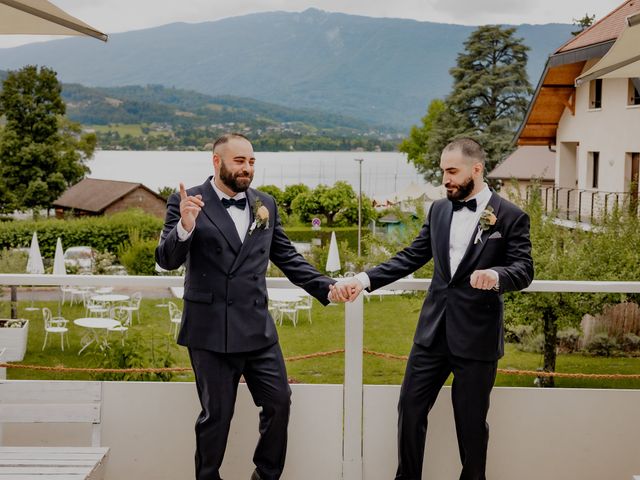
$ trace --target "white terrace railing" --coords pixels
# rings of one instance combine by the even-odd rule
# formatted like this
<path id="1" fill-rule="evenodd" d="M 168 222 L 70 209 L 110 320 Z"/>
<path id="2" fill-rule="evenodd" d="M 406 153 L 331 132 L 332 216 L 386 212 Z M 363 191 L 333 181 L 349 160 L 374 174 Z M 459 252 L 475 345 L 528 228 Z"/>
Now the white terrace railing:
<path id="1" fill-rule="evenodd" d="M 608 478 L 631 479 L 633 474 L 640 474 L 640 417 L 636 408 L 640 403 L 640 390 L 539 389 L 529 388 L 495 388 L 489 420 L 492 426 L 488 469 L 489 477 L 498 480 L 568 479 L 597 480 Z M 395 427 L 398 386 L 363 385 L 363 337 L 364 305 L 362 296 L 345 307 L 345 368 L 343 385 L 292 385 L 293 398 L 288 459 L 283 480 L 387 480 L 393 477 L 396 462 Z M 192 478 L 194 449 L 192 427 L 198 409 L 194 386 L 185 383 L 103 382 L 103 444 L 112 449 L 105 476 L 106 480 Z M 445 387 L 431 414 L 424 477 L 444 480 L 457 478 L 459 467 L 450 403 L 450 390 Z M 251 453 L 257 435 L 256 412 L 245 386 L 241 386 L 223 471 L 223 478 L 249 478 L 251 470 Z M 48 286 L 179 287 L 183 285 L 183 277 L 103 276 L 0 274 L 0 286 Z M 527 292 L 640 293 L 640 282 L 534 281 Z M 397 281 L 385 289 L 426 291 L 430 284 L 429 278 Z M 268 278 L 269 288 L 289 288 L 293 285 L 284 278 Z M 32 433 L 40 443 L 47 444 L 45 437 Z M 72 431 L 69 438 L 75 442 L 79 433 Z M 15 433 L 16 442 L 25 441 L 21 434 Z M 5 428 L 5 439 L 13 430 Z M 53 437 L 60 439 L 59 428 Z"/>

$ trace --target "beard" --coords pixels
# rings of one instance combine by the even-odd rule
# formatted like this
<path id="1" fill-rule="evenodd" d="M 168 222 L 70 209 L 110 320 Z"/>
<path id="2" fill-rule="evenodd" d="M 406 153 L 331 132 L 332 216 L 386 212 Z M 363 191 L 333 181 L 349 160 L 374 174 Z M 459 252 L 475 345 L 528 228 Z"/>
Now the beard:
<path id="1" fill-rule="evenodd" d="M 445 188 L 456 188 L 452 191 L 447 190 L 447 198 L 452 201 L 454 200 L 459 201 L 463 200 L 469 196 L 474 189 L 475 185 L 472 177 L 470 177 L 464 182 L 456 186 L 449 183 L 450 184 L 445 185 Z"/>
<path id="2" fill-rule="evenodd" d="M 226 168 L 225 164 L 222 160 L 220 168 L 220 179 L 228 188 L 237 193 L 244 192 L 249 188 L 253 178 L 253 174 L 248 172 L 239 172 L 234 174 Z"/>

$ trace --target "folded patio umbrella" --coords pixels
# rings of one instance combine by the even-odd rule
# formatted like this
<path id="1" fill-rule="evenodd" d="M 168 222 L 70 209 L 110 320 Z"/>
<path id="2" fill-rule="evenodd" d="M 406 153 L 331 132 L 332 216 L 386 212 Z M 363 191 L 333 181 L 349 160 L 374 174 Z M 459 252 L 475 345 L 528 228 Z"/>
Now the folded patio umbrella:
<path id="1" fill-rule="evenodd" d="M 329 247 L 329 251 L 326 264 L 325 270 L 328 272 L 336 272 L 341 269 L 341 265 L 338 247 L 335 232 L 332 232 L 332 234 Z"/>
<path id="2" fill-rule="evenodd" d="M 54 258 L 53 271 L 53 275 L 66 275 L 66 269 L 64 261 L 64 256 L 62 244 L 60 236 L 58 237 L 56 247 Z"/>
<path id="3" fill-rule="evenodd" d="M 30 247 L 28 260 L 26 268 L 26 273 L 37 274 L 43 274 L 45 271 L 43 261 L 39 247 L 37 236 L 37 232 L 34 231 Z M 33 285 L 31 288 L 31 306 L 24 309 L 28 311 L 34 311 L 39 309 L 34 307 L 33 300 Z"/>

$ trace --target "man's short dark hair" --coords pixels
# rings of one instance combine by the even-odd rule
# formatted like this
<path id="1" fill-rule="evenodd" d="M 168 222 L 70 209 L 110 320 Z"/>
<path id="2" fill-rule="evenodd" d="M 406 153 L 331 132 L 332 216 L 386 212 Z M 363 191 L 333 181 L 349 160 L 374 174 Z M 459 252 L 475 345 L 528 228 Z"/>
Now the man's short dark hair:
<path id="1" fill-rule="evenodd" d="M 474 139 L 467 137 L 461 137 L 450 142 L 444 149 L 444 151 L 448 151 L 457 150 L 461 151 L 464 156 L 475 159 L 485 165 L 486 159 L 486 153 L 480 144 Z"/>
<path id="2" fill-rule="evenodd" d="M 240 133 L 234 132 L 230 132 L 232 133 L 227 133 L 222 135 L 215 140 L 213 145 L 213 149 L 214 153 L 216 149 L 219 146 L 229 142 L 232 138 L 240 138 L 244 139 L 249 142 L 251 141 L 244 135 Z"/>

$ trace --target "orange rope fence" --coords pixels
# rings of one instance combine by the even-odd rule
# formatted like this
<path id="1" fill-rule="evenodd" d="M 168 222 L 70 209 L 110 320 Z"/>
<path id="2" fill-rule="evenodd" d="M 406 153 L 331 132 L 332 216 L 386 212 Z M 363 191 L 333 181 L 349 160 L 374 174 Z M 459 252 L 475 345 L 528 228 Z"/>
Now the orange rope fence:
<path id="1" fill-rule="evenodd" d="M 8 363 L 0 363 L 0 368 L 19 369 L 65 373 L 77 372 L 102 373 L 172 373 L 191 372 L 191 367 L 138 368 L 119 369 L 109 368 L 97 368 L 75 367 L 31 365 Z M 640 379 L 640 374 L 598 374 L 570 373 L 508 369 L 498 369 L 498 374 L 524 376 L 587 379 Z M 286 357 L 285 361 L 292 362 L 337 355 L 345 353 L 344 348 L 325 352 L 318 352 L 310 354 Z M 385 359 L 407 361 L 408 356 L 378 352 L 365 349 L 363 354 Z"/>

